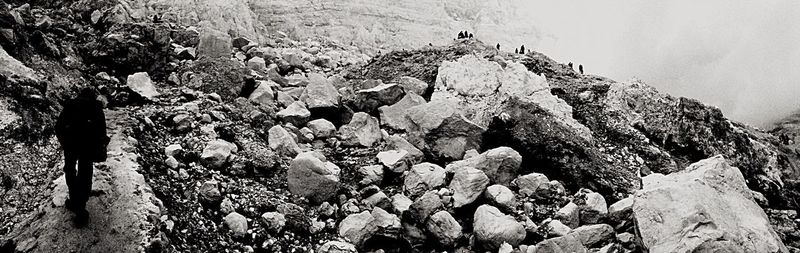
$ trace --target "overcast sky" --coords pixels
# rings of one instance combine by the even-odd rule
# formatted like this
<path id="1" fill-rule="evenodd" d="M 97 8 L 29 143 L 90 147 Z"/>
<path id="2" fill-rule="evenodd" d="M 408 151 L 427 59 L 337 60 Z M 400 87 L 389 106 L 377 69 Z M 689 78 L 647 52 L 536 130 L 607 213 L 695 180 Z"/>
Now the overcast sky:
<path id="1" fill-rule="evenodd" d="M 718 107 L 730 118 L 762 127 L 800 109 L 800 1 L 791 0 L 743 1 L 718 0 L 690 1 L 537 1 L 526 1 L 526 9 L 543 38 L 534 44 L 536 50 L 544 53 L 561 62 L 571 61 L 584 66 L 587 72 L 609 77 L 618 81 L 625 81 L 634 76 L 663 91 L 674 95 L 695 98 Z"/>

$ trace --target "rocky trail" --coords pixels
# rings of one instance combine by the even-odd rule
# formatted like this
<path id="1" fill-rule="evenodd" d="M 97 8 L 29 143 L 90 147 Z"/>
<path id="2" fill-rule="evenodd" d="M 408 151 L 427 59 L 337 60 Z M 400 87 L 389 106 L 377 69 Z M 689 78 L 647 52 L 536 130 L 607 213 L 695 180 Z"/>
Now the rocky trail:
<path id="1" fill-rule="evenodd" d="M 26 220 L 18 224 L 8 237 L 16 243 L 16 250 L 20 252 L 135 252 L 142 251 L 152 236 L 150 232 L 158 223 L 161 211 L 160 202 L 154 195 L 141 174 L 137 171 L 141 167 L 137 162 L 138 155 L 133 152 L 133 140 L 125 132 L 129 125 L 129 116 L 123 111 L 107 111 L 108 130 L 111 140 L 108 149 L 108 158 L 106 162 L 95 164 L 93 179 L 93 194 L 86 206 L 90 216 L 89 224 L 82 228 L 77 228 L 72 224 L 74 214 L 63 206 L 69 192 L 63 175 L 52 183 L 52 201 L 45 203 Z M 52 170 L 59 170 L 64 163 L 60 163 Z"/>

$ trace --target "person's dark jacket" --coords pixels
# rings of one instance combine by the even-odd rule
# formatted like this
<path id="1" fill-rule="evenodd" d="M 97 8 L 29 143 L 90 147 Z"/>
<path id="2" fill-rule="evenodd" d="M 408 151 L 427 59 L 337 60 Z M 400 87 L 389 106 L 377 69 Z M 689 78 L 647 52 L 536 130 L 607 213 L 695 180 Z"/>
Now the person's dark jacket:
<path id="1" fill-rule="evenodd" d="M 68 101 L 64 104 L 64 108 L 57 121 L 55 130 L 59 141 L 65 151 L 70 151 L 85 159 L 87 158 L 96 161 L 100 161 L 105 160 L 106 149 L 109 139 L 106 134 L 106 123 L 102 105 L 98 100 L 87 98 L 79 97 Z"/>

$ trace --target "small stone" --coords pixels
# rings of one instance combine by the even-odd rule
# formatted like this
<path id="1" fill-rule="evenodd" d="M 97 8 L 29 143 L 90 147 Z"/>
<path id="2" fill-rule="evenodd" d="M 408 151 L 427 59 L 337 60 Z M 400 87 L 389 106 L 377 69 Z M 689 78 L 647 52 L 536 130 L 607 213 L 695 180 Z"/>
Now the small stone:
<path id="1" fill-rule="evenodd" d="M 438 194 L 433 191 L 429 191 L 425 193 L 412 204 L 411 205 L 408 210 L 415 221 L 424 222 L 429 216 L 443 207 L 442 201 Z"/>
<path id="2" fill-rule="evenodd" d="M 405 94 L 401 86 L 394 84 L 382 84 L 372 88 L 357 91 L 356 95 L 355 104 L 356 108 L 362 111 L 371 112 L 380 107 L 386 105 L 393 105 L 402 99 Z"/>
<path id="3" fill-rule="evenodd" d="M 179 153 L 183 151 L 183 149 L 181 145 L 179 144 L 174 144 L 167 146 L 164 150 L 166 156 L 171 157 L 169 156 L 174 156 Z"/>

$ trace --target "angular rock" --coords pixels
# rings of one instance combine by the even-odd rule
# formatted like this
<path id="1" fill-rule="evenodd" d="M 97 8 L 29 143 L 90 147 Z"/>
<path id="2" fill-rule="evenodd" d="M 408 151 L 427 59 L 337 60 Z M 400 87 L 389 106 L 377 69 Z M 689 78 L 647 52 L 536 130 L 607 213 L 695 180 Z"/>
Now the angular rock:
<path id="1" fill-rule="evenodd" d="M 349 146 L 357 146 L 370 147 L 374 144 L 382 139 L 382 135 L 378 123 L 377 119 L 363 112 L 354 113 L 352 120 L 346 125 L 340 127 L 339 132 L 340 139 L 342 140 L 342 144 Z"/>
<path id="2" fill-rule="evenodd" d="M 387 143 L 386 150 L 404 150 L 408 152 L 407 157 L 407 161 L 411 164 L 416 164 L 422 162 L 424 158 L 424 153 L 412 144 L 410 143 L 404 138 L 399 135 L 390 135 L 386 141 Z"/>
<path id="3" fill-rule="evenodd" d="M 577 193 L 575 199 L 579 207 L 580 211 L 580 218 L 581 224 L 597 224 L 607 216 L 608 212 L 607 205 L 605 200 L 603 196 L 598 193 L 584 189 Z"/>
<path id="4" fill-rule="evenodd" d="M 593 225 L 589 225 L 578 227 L 569 233 L 575 235 L 585 247 L 592 248 L 602 246 L 606 242 L 612 241 L 615 237 L 615 232 L 614 228 L 607 224 L 597 224 Z"/>
<path id="5" fill-rule="evenodd" d="M 271 81 L 259 81 L 259 84 L 254 91 L 250 94 L 249 99 L 263 105 L 270 105 L 275 104 L 276 99 L 276 95 L 272 88 L 274 86 L 278 86 L 277 84 Z"/>
<path id="6" fill-rule="evenodd" d="M 247 220 L 244 216 L 235 212 L 233 212 L 225 216 L 223 220 L 226 225 L 236 237 L 241 237 L 246 235 L 248 227 Z"/>
<path id="7" fill-rule="evenodd" d="M 407 156 L 408 152 L 404 150 L 391 150 L 387 151 L 382 151 L 377 154 L 377 159 L 389 170 L 396 173 L 401 173 L 407 170 L 408 168 Z"/>
<path id="8" fill-rule="evenodd" d="M 219 168 L 223 166 L 228 160 L 232 153 L 238 151 L 238 147 L 236 145 L 220 139 L 208 142 L 201 155 L 201 159 L 209 166 L 213 168 Z"/>
<path id="9" fill-rule="evenodd" d="M 223 32 L 214 29 L 206 28 L 208 29 L 203 29 L 200 35 L 197 50 L 199 56 L 204 57 L 214 58 L 223 57 L 227 58 L 231 56 L 231 39 L 229 35 Z"/>
<path id="10" fill-rule="evenodd" d="M 413 201 L 405 195 L 399 193 L 394 195 L 391 198 L 392 202 L 392 206 L 395 213 L 400 214 L 401 214 L 407 210 L 409 210 L 410 207 L 413 203 Z"/>
<path id="11" fill-rule="evenodd" d="M 508 147 L 499 147 L 487 151 L 477 156 L 465 160 L 454 162 L 447 166 L 448 168 L 471 167 L 481 170 L 489 177 L 491 182 L 493 183 L 507 186 L 517 176 L 522 160 L 522 158 L 518 152 Z"/>
<path id="12" fill-rule="evenodd" d="M 453 206 L 456 208 L 470 204 L 483 194 L 484 191 L 489 184 L 490 180 L 482 171 L 469 167 L 463 167 L 455 170 L 454 175 L 449 187 L 453 192 Z"/>
<path id="13" fill-rule="evenodd" d="M 339 105 L 340 96 L 338 91 L 329 80 L 322 75 L 317 73 L 308 73 L 308 84 L 302 96 L 303 100 L 309 109 L 313 110 L 314 109 L 337 108 Z"/>
<path id="14" fill-rule="evenodd" d="M 557 211 L 554 217 L 559 220 L 566 225 L 571 228 L 577 228 L 580 224 L 580 210 L 578 205 L 573 202 L 569 202 L 569 203 Z"/>
<path id="15" fill-rule="evenodd" d="M 247 61 L 246 65 L 249 69 L 257 71 L 265 71 L 267 67 L 266 62 L 263 58 L 259 57 L 253 57 Z"/>
<path id="16" fill-rule="evenodd" d="M 621 200 L 609 206 L 608 211 L 608 215 L 609 221 L 613 224 L 621 224 L 625 222 L 629 222 L 632 221 L 632 216 L 633 204 L 634 200 L 632 196 Z"/>
<path id="17" fill-rule="evenodd" d="M 287 173 L 287 180 L 289 189 L 291 193 L 304 197 L 315 203 L 320 203 L 325 201 L 336 195 L 340 185 L 339 177 L 340 169 L 335 165 L 329 162 L 324 162 L 318 158 L 319 155 L 312 152 L 306 152 L 300 154 L 294 158 Z"/>
<path id="18" fill-rule="evenodd" d="M 589 252 L 588 250 L 575 235 L 569 234 L 564 236 L 548 239 L 541 242 L 536 245 L 533 249 L 529 249 L 529 252 L 556 252 L 585 253 Z"/>
<path id="19" fill-rule="evenodd" d="M 345 242 L 333 241 L 329 241 L 320 246 L 317 250 L 317 252 L 322 253 L 358 253 L 356 247 L 352 244 Z"/>
<path id="20" fill-rule="evenodd" d="M 325 119 L 316 119 L 307 123 L 307 127 L 311 130 L 314 136 L 319 139 L 324 139 L 333 136 L 336 131 L 336 128 L 333 123 Z"/>
<path id="21" fill-rule="evenodd" d="M 285 122 L 291 123 L 296 126 L 300 127 L 305 125 L 311 117 L 311 113 L 302 102 L 296 101 L 288 106 L 288 107 L 280 111 L 276 115 L 277 117 Z"/>
<path id="22" fill-rule="evenodd" d="M 398 102 L 389 106 L 381 106 L 379 109 L 381 122 L 381 126 L 388 127 L 397 130 L 408 131 L 411 127 L 411 122 L 406 116 L 409 108 L 426 103 L 423 97 L 413 93 L 408 93 Z"/>
<path id="23" fill-rule="evenodd" d="M 434 156 L 440 159 L 449 160 L 457 160 L 462 159 L 467 150 L 480 148 L 482 142 L 483 134 L 486 130 L 461 115 L 454 115 L 443 120 L 439 126 L 431 131 L 425 136 L 425 140 L 428 145 L 429 149 Z"/>
<path id="24" fill-rule="evenodd" d="M 396 84 L 382 84 L 372 88 L 360 90 L 356 92 L 355 105 L 358 110 L 367 112 L 371 112 L 382 106 L 395 104 L 402 99 L 405 94 L 402 87 Z"/>
<path id="25" fill-rule="evenodd" d="M 251 40 L 248 39 L 244 37 L 238 37 L 232 40 L 232 46 L 237 49 L 240 49 L 245 46 L 251 43 Z"/>
<path id="26" fill-rule="evenodd" d="M 376 235 L 386 236 L 390 237 L 399 236 L 400 226 L 401 228 L 400 220 L 397 216 L 389 213 L 380 208 L 376 207 L 371 212 L 365 211 L 347 216 L 339 225 L 339 235 L 354 243 L 358 247 L 362 247 L 367 240 Z"/>
<path id="27" fill-rule="evenodd" d="M 421 96 L 425 95 L 428 88 L 428 84 L 416 78 L 404 76 L 397 79 L 397 83 L 402 87 L 407 94 L 415 94 Z"/>
<path id="28" fill-rule="evenodd" d="M 673 251 L 690 252 L 710 250 L 716 247 L 723 252 L 789 252 L 772 227 L 765 213 L 753 200 L 741 172 L 735 167 L 730 166 L 723 156 L 715 156 L 692 164 L 686 169 L 666 176 L 656 173 L 647 176 L 642 179 L 644 188 L 635 194 L 633 205 L 633 211 L 643 246 L 651 252 Z"/>
<path id="29" fill-rule="evenodd" d="M 432 214 L 437 211 L 443 207 L 442 201 L 439 195 L 434 191 L 429 191 L 425 193 L 411 204 L 408 211 L 409 211 L 413 220 L 421 224 L 423 224 L 428 218 Z"/>
<path id="30" fill-rule="evenodd" d="M 438 165 L 430 163 L 423 163 L 412 166 L 408 174 L 405 176 L 403 190 L 411 196 L 417 196 L 429 190 L 432 190 L 442 186 L 446 183 L 446 171 Z"/>
<path id="31" fill-rule="evenodd" d="M 427 228 L 440 245 L 447 247 L 452 247 L 462 235 L 462 226 L 453 218 L 451 214 L 446 211 L 440 211 L 432 215 L 431 215 L 427 222 Z"/>
<path id="32" fill-rule="evenodd" d="M 160 95 L 147 72 L 138 72 L 128 76 L 126 84 L 129 88 L 141 96 L 148 99 L 152 99 Z"/>
<path id="33" fill-rule="evenodd" d="M 360 184 L 364 185 L 377 184 L 379 185 L 383 180 L 384 171 L 383 166 L 379 165 L 372 165 L 370 166 L 365 166 L 361 167 L 358 171 L 362 178 Z"/>
<path id="34" fill-rule="evenodd" d="M 269 147 L 280 155 L 292 157 L 295 156 L 301 152 L 300 148 L 290 133 L 280 125 L 276 125 L 268 130 L 268 137 Z"/>
<path id="35" fill-rule="evenodd" d="M 214 180 L 204 181 L 199 190 L 199 198 L 202 203 L 213 205 L 218 204 L 222 201 L 223 197 L 219 189 L 219 182 Z"/>
<path id="36" fill-rule="evenodd" d="M 485 197 L 489 202 L 491 204 L 503 210 L 511 211 L 515 210 L 515 206 L 516 202 L 513 192 L 508 188 L 502 185 L 495 184 L 488 187 L 485 192 Z"/>
<path id="37" fill-rule="evenodd" d="M 550 220 L 545 226 L 545 227 L 548 233 L 548 236 L 553 237 L 565 236 L 567 234 L 572 231 L 572 229 L 558 220 Z"/>
<path id="38" fill-rule="evenodd" d="M 484 248 L 488 250 L 497 250 L 504 242 L 516 247 L 526 238 L 526 232 L 523 226 L 512 217 L 503 213 L 495 207 L 488 205 L 480 205 L 474 213 L 473 226 L 474 236 L 478 243 Z"/>
<path id="39" fill-rule="evenodd" d="M 533 173 L 525 175 L 516 178 L 513 182 L 519 189 L 519 193 L 524 196 L 533 196 L 541 185 L 546 183 L 550 180 L 546 176 L 540 173 Z"/>
<path id="40" fill-rule="evenodd" d="M 284 215 L 280 213 L 276 212 L 265 212 L 261 217 L 265 228 L 269 231 L 276 233 L 281 231 L 286 224 L 286 219 Z"/>

